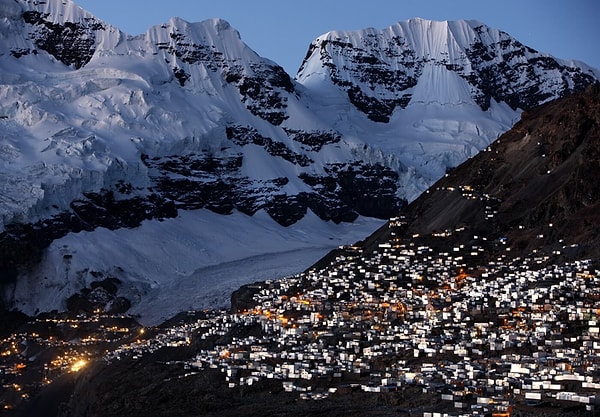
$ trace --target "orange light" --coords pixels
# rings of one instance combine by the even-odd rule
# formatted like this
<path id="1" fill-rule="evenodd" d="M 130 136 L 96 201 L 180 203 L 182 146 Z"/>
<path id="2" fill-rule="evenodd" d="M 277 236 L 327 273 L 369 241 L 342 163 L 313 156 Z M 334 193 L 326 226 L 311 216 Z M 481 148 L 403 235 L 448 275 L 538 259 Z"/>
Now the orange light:
<path id="1" fill-rule="evenodd" d="M 71 372 L 77 372 L 87 365 L 87 361 L 84 359 L 80 359 L 72 364 L 71 367 Z"/>

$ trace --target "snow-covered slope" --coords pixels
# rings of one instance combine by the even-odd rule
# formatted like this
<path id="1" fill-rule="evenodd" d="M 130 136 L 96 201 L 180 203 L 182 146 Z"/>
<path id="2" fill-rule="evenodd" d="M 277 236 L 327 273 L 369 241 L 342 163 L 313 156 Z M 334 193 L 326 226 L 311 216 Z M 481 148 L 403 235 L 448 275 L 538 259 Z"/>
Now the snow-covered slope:
<path id="1" fill-rule="evenodd" d="M 473 21 L 437 22 L 414 19 L 381 31 L 331 32 L 315 39 L 295 80 L 275 63 L 254 53 L 226 21 L 215 19 L 192 24 L 176 17 L 134 38 L 95 18 L 70 0 L 0 1 L 0 276 L 8 282 L 5 301 L 28 311 L 65 307 L 65 297 L 100 277 L 118 277 L 124 288 L 142 282 L 171 293 L 178 279 L 186 279 L 186 294 L 203 294 L 201 268 L 293 250 L 318 250 L 319 255 L 336 245 L 360 238 L 351 226 L 335 224 L 360 220 L 374 229 L 381 219 L 391 216 L 447 171 L 484 148 L 518 119 L 521 110 L 588 85 L 599 77 L 597 72 L 581 63 L 564 62 L 531 50 L 503 33 Z M 241 231 L 246 231 L 248 244 L 232 259 L 219 255 L 215 265 L 205 258 L 206 249 L 219 245 L 218 254 L 226 253 Z M 292 236 L 308 219 L 313 237 L 297 241 Z M 212 222 L 220 228 L 200 226 L 210 216 L 206 210 L 230 217 Z M 269 216 L 275 240 L 257 231 L 264 226 Z M 307 267 L 317 256 L 312 256 L 281 273 Z M 264 276 L 256 271 L 243 273 L 245 283 Z M 140 312 L 146 301 L 135 299 L 133 308 Z M 178 231 L 177 237 L 161 228 L 168 224 Z M 329 240 L 336 232 L 348 240 Z M 142 242 L 157 250 L 140 251 Z M 178 258 L 182 240 L 189 243 Z"/>

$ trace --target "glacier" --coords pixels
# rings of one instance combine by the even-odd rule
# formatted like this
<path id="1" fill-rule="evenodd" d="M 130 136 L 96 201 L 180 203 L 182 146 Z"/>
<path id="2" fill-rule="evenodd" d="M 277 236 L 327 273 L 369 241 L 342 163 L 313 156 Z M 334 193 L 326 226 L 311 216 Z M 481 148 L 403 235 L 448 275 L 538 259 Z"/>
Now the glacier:
<path id="1" fill-rule="evenodd" d="M 176 219 L 148 220 L 137 228 L 112 230 L 100 228 L 90 232 L 72 233 L 53 242 L 45 252 L 42 262 L 20 278 L 17 284 L 6 289 L 16 308 L 30 315 L 53 310 L 64 305 L 64 300 L 96 280 L 98 271 L 104 271 L 107 277 L 115 278 L 125 283 L 118 292 L 135 304 L 129 312 L 139 316 L 143 324 L 156 325 L 181 311 L 225 307 L 229 305 L 231 293 L 245 284 L 293 275 L 302 272 L 329 251 L 339 246 L 358 241 L 383 224 L 382 220 L 362 217 L 351 223 L 336 224 L 324 221 L 310 213 L 300 221 L 286 228 L 278 224 L 264 212 L 249 216 L 236 212 L 226 217 L 207 210 L 183 211 Z"/>

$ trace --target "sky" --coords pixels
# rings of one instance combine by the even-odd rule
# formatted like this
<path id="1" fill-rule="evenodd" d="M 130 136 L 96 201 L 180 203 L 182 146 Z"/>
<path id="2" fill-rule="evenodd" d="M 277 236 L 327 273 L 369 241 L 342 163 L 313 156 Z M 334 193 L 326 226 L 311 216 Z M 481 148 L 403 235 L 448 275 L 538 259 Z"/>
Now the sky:
<path id="1" fill-rule="evenodd" d="M 434 20 L 476 19 L 489 26 L 505 31 L 524 44 L 541 52 L 549 53 L 558 58 L 580 60 L 600 70 L 600 1 L 596 0 L 306 0 L 292 2 L 275 0 L 73 0 L 80 6 L 92 13 L 97 17 L 131 35 L 143 34 L 151 26 L 167 22 L 172 17 L 179 17 L 190 22 L 197 22 L 211 18 L 223 18 L 239 31 L 243 41 L 258 54 L 283 66 L 290 75 L 294 76 L 302 61 L 311 42 L 320 35 L 332 30 L 356 30 L 370 27 L 382 29 L 401 21 L 416 17 Z"/>

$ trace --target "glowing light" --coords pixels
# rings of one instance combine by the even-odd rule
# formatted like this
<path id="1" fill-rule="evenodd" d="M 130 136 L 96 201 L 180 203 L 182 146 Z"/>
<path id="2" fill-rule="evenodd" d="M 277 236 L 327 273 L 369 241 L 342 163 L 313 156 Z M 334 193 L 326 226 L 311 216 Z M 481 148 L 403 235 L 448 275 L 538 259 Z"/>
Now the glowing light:
<path id="1" fill-rule="evenodd" d="M 71 367 L 71 371 L 73 372 L 77 372 L 87 365 L 87 361 L 84 359 L 80 359 L 72 364 Z"/>

